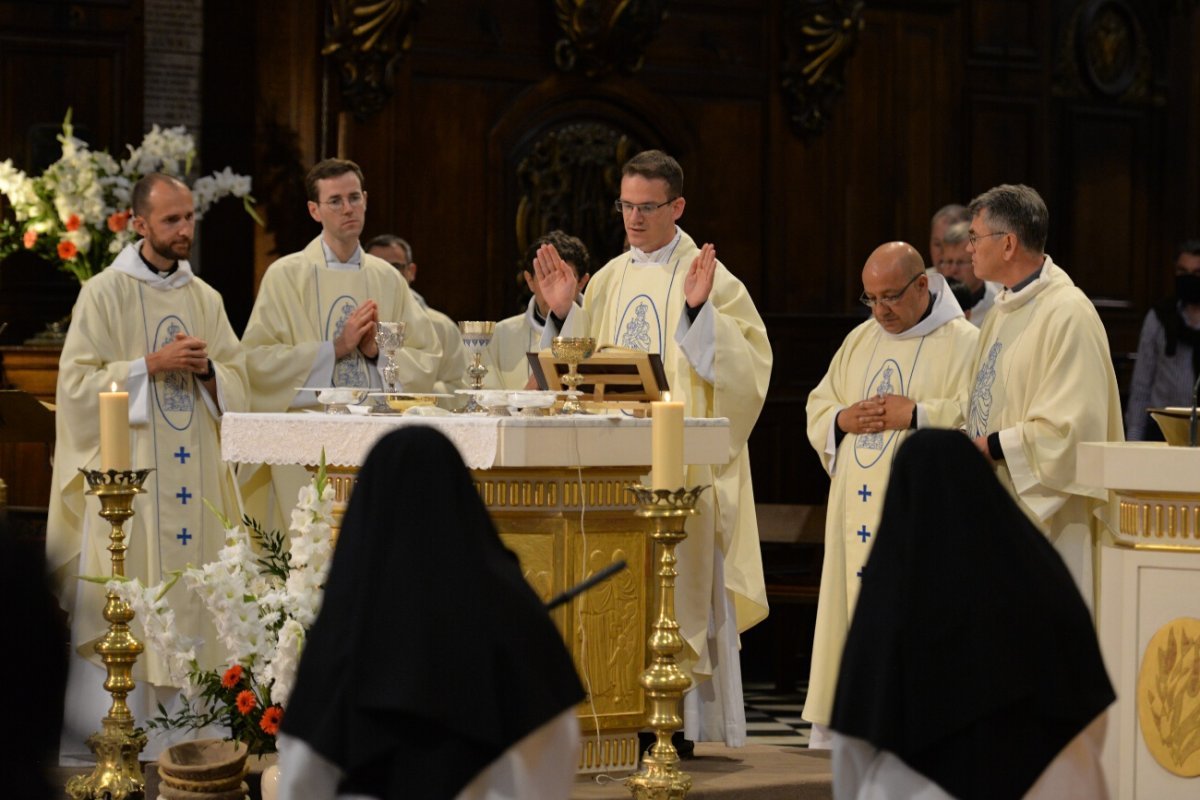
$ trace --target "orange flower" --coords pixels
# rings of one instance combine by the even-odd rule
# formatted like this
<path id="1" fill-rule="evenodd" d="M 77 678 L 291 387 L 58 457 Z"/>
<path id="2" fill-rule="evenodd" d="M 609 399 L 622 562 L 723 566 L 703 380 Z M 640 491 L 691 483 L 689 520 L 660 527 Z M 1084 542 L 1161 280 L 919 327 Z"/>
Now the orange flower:
<path id="1" fill-rule="evenodd" d="M 126 210 L 112 213 L 107 219 L 107 226 L 110 231 L 114 233 L 118 233 L 125 230 L 128 224 L 128 221 L 131 215 L 130 211 Z"/>
<path id="2" fill-rule="evenodd" d="M 232 689 L 241 681 L 243 673 L 243 669 L 241 665 L 235 664 L 228 669 L 224 674 L 221 680 L 221 685 L 227 689 Z"/>
<path id="3" fill-rule="evenodd" d="M 73 214 L 65 221 L 65 227 L 67 231 L 72 232 L 77 231 L 81 225 L 81 221 L 77 214 Z"/>
<path id="4" fill-rule="evenodd" d="M 244 715 L 248 715 L 256 706 L 256 699 L 254 693 L 248 690 L 244 690 L 239 692 L 236 698 L 236 704 L 238 711 Z"/>
<path id="5" fill-rule="evenodd" d="M 78 248 L 74 243 L 68 240 L 61 240 L 57 246 L 57 251 L 59 258 L 65 261 L 74 259 L 78 253 Z"/>
<path id="6" fill-rule="evenodd" d="M 268 708 L 264 711 L 260 721 L 260 727 L 266 733 L 273 736 L 278 732 L 283 713 L 282 707 L 275 705 Z"/>
<path id="7" fill-rule="evenodd" d="M 38 233 L 32 229 L 24 232 L 23 242 L 25 249 L 32 249 L 36 243 L 38 237 Z"/>

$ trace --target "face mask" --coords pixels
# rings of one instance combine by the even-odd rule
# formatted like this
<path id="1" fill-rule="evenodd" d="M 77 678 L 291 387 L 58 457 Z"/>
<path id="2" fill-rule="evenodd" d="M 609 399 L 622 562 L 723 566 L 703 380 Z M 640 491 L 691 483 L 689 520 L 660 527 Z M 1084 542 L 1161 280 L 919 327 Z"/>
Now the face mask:
<path id="1" fill-rule="evenodd" d="M 1176 287 L 1176 294 L 1179 300 L 1186 304 L 1200 304 L 1200 274 L 1190 273 L 1178 274 L 1175 279 Z"/>

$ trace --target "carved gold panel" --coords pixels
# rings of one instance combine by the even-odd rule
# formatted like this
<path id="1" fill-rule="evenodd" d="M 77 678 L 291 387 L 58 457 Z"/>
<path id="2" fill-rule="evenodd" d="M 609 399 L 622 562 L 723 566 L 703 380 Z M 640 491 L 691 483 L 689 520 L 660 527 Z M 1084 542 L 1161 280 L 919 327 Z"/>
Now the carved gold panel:
<path id="1" fill-rule="evenodd" d="M 1138 716 L 1141 732 L 1148 749 L 1158 763 L 1169 772 L 1185 778 L 1200 776 L 1200 619 L 1178 618 L 1157 630 L 1144 651 L 1138 678 L 1137 700 Z"/>
<path id="2" fill-rule="evenodd" d="M 638 677 L 648 664 L 647 641 L 651 631 L 655 583 L 651 542 L 643 521 L 633 515 L 633 498 L 624 488 L 638 481 L 636 469 L 586 469 L 581 476 L 573 470 L 479 470 L 473 474 L 505 544 L 516 554 L 528 581 L 542 598 L 547 600 L 614 562 L 625 560 L 628 568 L 555 610 L 553 619 L 562 633 L 588 695 L 577 711 L 585 741 L 579 769 L 584 772 L 633 770 L 637 762 L 636 732 L 645 724 L 647 709 Z"/>

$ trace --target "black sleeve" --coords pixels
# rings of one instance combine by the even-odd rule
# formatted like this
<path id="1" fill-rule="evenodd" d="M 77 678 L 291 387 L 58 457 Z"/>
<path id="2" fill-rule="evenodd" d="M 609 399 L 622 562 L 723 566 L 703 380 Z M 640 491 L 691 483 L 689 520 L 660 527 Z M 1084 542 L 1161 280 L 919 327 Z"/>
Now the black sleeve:
<path id="1" fill-rule="evenodd" d="M 987 440 L 988 451 L 991 458 L 995 461 L 1003 461 L 1005 458 L 1000 442 L 998 431 L 988 435 Z"/>

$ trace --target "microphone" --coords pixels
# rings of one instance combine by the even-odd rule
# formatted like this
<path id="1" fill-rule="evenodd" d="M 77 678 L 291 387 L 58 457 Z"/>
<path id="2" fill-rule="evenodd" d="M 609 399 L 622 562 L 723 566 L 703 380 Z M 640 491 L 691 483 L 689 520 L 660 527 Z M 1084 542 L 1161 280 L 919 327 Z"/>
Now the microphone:
<path id="1" fill-rule="evenodd" d="M 1200 376 L 1198 376 L 1193 386 L 1193 401 L 1189 421 L 1189 447 L 1197 447 L 1197 427 L 1198 405 L 1200 405 Z"/>
<path id="2" fill-rule="evenodd" d="M 558 595 L 546 603 L 546 610 L 550 611 L 585 591 L 602 582 L 618 572 L 626 568 L 627 564 L 626 560 L 619 560 L 598 571 L 583 581 Z"/>

